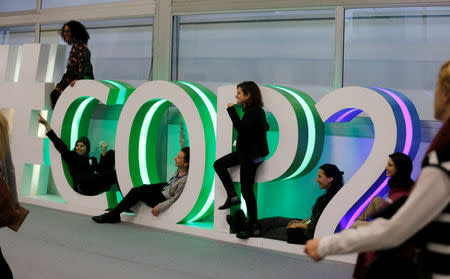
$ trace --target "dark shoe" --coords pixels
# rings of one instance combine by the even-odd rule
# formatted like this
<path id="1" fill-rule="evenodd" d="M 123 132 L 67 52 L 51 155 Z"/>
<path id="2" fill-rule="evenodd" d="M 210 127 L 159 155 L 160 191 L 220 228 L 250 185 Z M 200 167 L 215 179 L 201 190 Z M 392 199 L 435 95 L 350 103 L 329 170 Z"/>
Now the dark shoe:
<path id="1" fill-rule="evenodd" d="M 251 225 L 245 230 L 236 234 L 236 237 L 240 239 L 247 239 L 251 237 L 261 237 L 261 232 L 260 228 L 258 224 L 253 224 L 255 225 Z"/>
<path id="2" fill-rule="evenodd" d="M 91 219 L 96 222 L 99 223 L 116 223 L 121 222 L 121 220 L 120 215 L 115 215 L 110 213 L 106 213 L 98 216 L 93 216 Z"/>
<path id="3" fill-rule="evenodd" d="M 236 196 L 232 196 L 231 198 L 227 198 L 224 204 L 217 209 L 221 210 L 228 209 L 232 206 L 237 205 L 241 203 L 238 197 Z"/>
<path id="4" fill-rule="evenodd" d="M 246 227 L 247 226 L 245 213 L 244 213 L 241 208 L 234 213 L 234 215 L 228 215 L 226 216 L 226 220 L 229 225 L 232 232 L 237 233 L 238 233 L 244 230 Z"/>

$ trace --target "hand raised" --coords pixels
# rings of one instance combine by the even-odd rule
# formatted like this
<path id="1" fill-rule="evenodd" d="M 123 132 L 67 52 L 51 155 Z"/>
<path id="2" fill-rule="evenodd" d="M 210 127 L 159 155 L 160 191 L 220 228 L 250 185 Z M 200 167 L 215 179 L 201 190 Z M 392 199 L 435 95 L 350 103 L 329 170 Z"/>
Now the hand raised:
<path id="1" fill-rule="evenodd" d="M 48 124 L 47 120 L 43 118 L 41 114 L 37 114 L 39 118 L 38 117 L 38 122 L 43 125 L 48 125 Z"/>
<path id="2" fill-rule="evenodd" d="M 78 80 L 74 80 L 70 82 L 70 86 L 73 87 L 77 81 Z"/>

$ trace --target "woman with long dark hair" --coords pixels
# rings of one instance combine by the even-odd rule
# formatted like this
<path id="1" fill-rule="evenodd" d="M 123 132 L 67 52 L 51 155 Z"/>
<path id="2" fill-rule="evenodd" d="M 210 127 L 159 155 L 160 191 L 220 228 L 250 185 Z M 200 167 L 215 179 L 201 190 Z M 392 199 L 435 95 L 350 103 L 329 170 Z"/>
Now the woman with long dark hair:
<path id="1" fill-rule="evenodd" d="M 60 31 L 60 36 L 67 44 L 72 45 L 72 49 L 71 49 L 66 70 L 60 82 L 57 84 L 55 89 L 50 94 L 52 104 L 52 108 L 54 108 L 58 99 L 64 90 L 68 85 L 73 86 L 77 80 L 84 79 L 94 79 L 93 68 L 90 60 L 91 58 L 91 54 L 87 44 L 90 37 L 84 25 L 77 21 L 72 20 L 63 25 Z"/>
<path id="2" fill-rule="evenodd" d="M 16 202 L 16 207 L 19 207 L 18 197 L 16 185 L 15 172 L 14 166 L 12 160 L 10 148 L 9 131 L 9 127 L 7 119 L 0 112 L 0 177 L 2 177 L 9 187 L 14 201 Z M 0 248 L 0 270 L 1 278 L 9 279 L 13 278 L 12 272 L 2 253 Z"/>
<path id="3" fill-rule="evenodd" d="M 104 192 L 112 190 L 113 186 L 118 183 L 115 167 L 115 155 L 114 150 L 107 151 L 107 144 L 103 141 L 99 144 L 102 149 L 102 154 L 100 158 L 100 163 L 98 163 L 96 158 L 90 156 L 90 140 L 86 137 L 81 137 L 76 142 L 74 150 L 71 151 L 67 145 L 56 135 L 47 121 L 39 115 L 39 123 L 45 126 L 49 138 L 53 143 L 56 149 L 60 152 L 61 156 L 68 166 L 73 182 L 73 189 L 80 194 L 91 196 L 100 194 Z"/>
<path id="4" fill-rule="evenodd" d="M 287 241 L 291 243 L 304 244 L 309 239 L 313 238 L 317 223 L 324 209 L 335 195 L 343 186 L 343 172 L 338 169 L 338 167 L 332 164 L 325 164 L 319 167 L 318 174 L 316 181 L 320 189 L 327 191 L 317 199 L 312 209 L 311 217 L 302 220 L 298 220 L 293 218 L 277 217 L 264 218 L 259 220 L 261 231 L 261 237 Z"/>
<path id="5" fill-rule="evenodd" d="M 423 164 L 423 169 L 408 199 L 390 219 L 380 218 L 375 219 L 371 224 L 323 238 L 310 240 L 306 243 L 305 252 L 317 261 L 328 255 L 386 249 L 399 246 L 412 237 L 420 232 L 423 241 L 421 273 L 425 278 L 450 278 L 450 246 L 449 242 L 450 228 L 450 143 L 450 61 L 446 61 L 441 67 L 435 89 L 434 110 L 435 118 L 441 121 L 443 125 L 433 140 L 426 154 Z"/>
<path id="6" fill-rule="evenodd" d="M 356 228 L 359 226 L 368 224 L 373 215 L 384 207 L 388 205 L 402 197 L 409 195 L 414 182 L 411 177 L 413 167 L 411 158 L 405 154 L 400 152 L 396 152 L 389 155 L 388 161 L 386 167 L 386 176 L 390 178 L 388 181 L 389 191 L 389 196 L 387 201 L 376 195 L 371 201 L 367 207 L 355 221 L 351 228 Z"/>
<path id="7" fill-rule="evenodd" d="M 368 225 L 372 219 L 383 216 L 397 208 L 399 202 L 404 202 L 411 190 L 414 183 L 411 177 L 413 167 L 411 158 L 406 154 L 398 152 L 389 155 L 388 161 L 386 167 L 386 176 L 390 178 L 387 183 L 390 189 L 386 200 L 378 196 L 373 198 L 367 207 L 355 221 L 351 228 L 354 229 L 360 226 Z M 381 251 L 370 251 L 359 253 L 354 270 L 353 277 L 358 279 L 363 278 L 377 278 L 386 276 L 385 269 L 389 269 L 389 273 L 390 278 L 399 278 L 403 277 L 412 279 L 416 278 L 417 265 L 414 259 L 416 258 L 416 246 L 414 241 L 410 241 L 399 248 Z"/>
<path id="8" fill-rule="evenodd" d="M 261 93 L 259 87 L 252 81 L 246 81 L 237 85 L 237 93 L 235 97 L 238 105 L 242 106 L 244 113 L 240 120 L 235 108 L 235 104 L 229 102 L 227 111 L 233 123 L 233 127 L 237 130 L 236 151 L 222 157 L 215 161 L 214 168 L 222 182 L 227 194 L 227 198 L 224 204 L 218 208 L 221 210 L 227 209 L 234 205 L 241 204 L 235 190 L 229 173 L 227 169 L 233 166 L 240 165 L 240 174 L 241 190 L 247 206 L 248 212 L 248 225 L 247 229 L 237 234 L 238 238 L 247 238 L 253 236 L 259 236 L 260 233 L 258 224 L 257 205 L 253 187 L 257 168 L 264 159 L 269 153 L 267 139 L 267 132 L 269 128 L 263 108 L 263 103 Z"/>

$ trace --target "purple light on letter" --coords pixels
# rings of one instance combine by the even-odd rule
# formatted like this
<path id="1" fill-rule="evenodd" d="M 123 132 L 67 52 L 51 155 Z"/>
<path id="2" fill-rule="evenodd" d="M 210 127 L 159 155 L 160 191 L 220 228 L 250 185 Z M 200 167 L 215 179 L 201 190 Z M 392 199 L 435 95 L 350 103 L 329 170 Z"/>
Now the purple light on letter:
<path id="1" fill-rule="evenodd" d="M 403 113 L 405 119 L 406 131 L 406 138 L 405 145 L 403 151 L 403 153 L 408 155 L 412 144 L 413 137 L 412 126 L 412 122 L 410 114 L 406 106 L 406 105 L 398 96 L 391 92 L 387 90 L 380 88 L 376 88 L 388 94 L 393 97 L 400 106 Z"/>
<path id="2" fill-rule="evenodd" d="M 406 136 L 405 145 L 403 149 L 403 153 L 408 155 L 412 145 L 413 137 L 412 121 L 411 116 L 408 109 L 406 105 L 397 95 L 390 91 L 382 88 L 375 87 L 375 88 L 384 92 L 390 95 L 399 105 L 402 111 L 405 120 L 406 132 Z M 388 178 L 386 178 L 375 191 L 371 195 L 354 213 L 347 224 L 346 224 L 345 228 L 349 228 L 369 203 L 387 184 Z"/>
<path id="3" fill-rule="evenodd" d="M 341 121 L 350 114 L 356 111 L 357 110 L 359 109 L 352 109 L 343 114 L 337 119 L 336 120 L 335 122 L 339 122 Z"/>
<path id="4" fill-rule="evenodd" d="M 346 229 L 350 227 L 354 222 L 355 220 L 362 212 L 369 203 L 381 190 L 385 188 L 389 179 L 387 177 L 380 185 L 372 194 L 355 212 L 348 222 L 345 227 Z"/>

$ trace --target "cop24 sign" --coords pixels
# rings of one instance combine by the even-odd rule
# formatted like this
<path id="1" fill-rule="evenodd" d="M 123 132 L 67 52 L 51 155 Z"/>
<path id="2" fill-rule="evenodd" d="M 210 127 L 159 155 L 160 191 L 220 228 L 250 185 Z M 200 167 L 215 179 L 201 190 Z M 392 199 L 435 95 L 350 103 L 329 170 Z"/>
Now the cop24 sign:
<path id="1" fill-rule="evenodd" d="M 202 85 L 186 82 L 151 81 L 135 89 L 128 84 L 117 81 L 80 80 L 74 87 L 68 87 L 61 96 L 53 113 L 51 125 L 71 147 L 79 136 L 86 135 L 94 108 L 100 102 L 106 105 L 123 105 L 117 126 L 116 139 L 116 166 L 119 183 L 125 194 L 134 186 L 159 182 L 156 159 L 157 147 L 155 143 L 162 116 L 170 104 L 174 104 L 183 115 L 188 130 L 191 153 L 190 171 L 185 189 L 177 202 L 158 217 L 151 216 L 150 211 L 138 210 L 136 217 L 130 217 L 129 221 L 142 224 L 173 228 L 179 223 L 191 222 L 208 217 L 214 212 L 214 231 L 227 233 L 228 227 L 225 222 L 225 212 L 217 210 L 213 200 L 223 201 L 226 194 L 212 167 L 214 160 L 230 152 L 232 147 L 232 124 L 225 110 L 227 103 L 234 101 L 235 86 L 221 86 L 216 95 Z M 363 165 L 330 202 L 321 216 L 316 231 L 316 236 L 333 233 L 337 227 L 344 228 L 349 226 L 373 196 L 383 189 L 388 182 L 383 169 L 388 155 L 393 152 L 402 152 L 414 158 L 420 142 L 420 121 L 413 104 L 399 92 L 382 88 L 347 87 L 333 91 L 317 102 L 300 90 L 272 85 L 260 86 L 265 104 L 265 108 L 273 114 L 279 125 L 279 144 L 271 157 L 262 163 L 257 175 L 256 182 L 291 179 L 308 173 L 315 167 L 322 153 L 324 138 L 324 122 L 349 122 L 363 110 L 373 122 L 375 137 L 371 152 Z M 26 184 L 31 188 L 42 181 L 34 178 L 40 174 L 45 177 L 45 170 L 50 168 L 58 191 L 65 203 L 56 203 L 37 198 L 40 192 L 21 188 L 21 200 L 42 205 L 93 215 L 107 206 L 105 195 L 90 197 L 79 195 L 70 187 L 59 153 L 51 146 L 48 153 L 44 150 L 46 146 L 42 137 L 38 137 L 37 126 L 32 115 L 33 111 L 48 110 L 50 102 L 48 96 L 54 84 L 49 83 L 63 58 L 64 49 L 60 46 L 31 44 L 18 47 L 0 46 L 0 83 L 2 98 L 2 108 L 12 108 L 14 112 L 12 135 L 13 155 L 19 187 Z M 236 167 L 231 172 L 234 181 L 240 180 Z M 28 167 L 29 175 L 22 175 Z"/>

